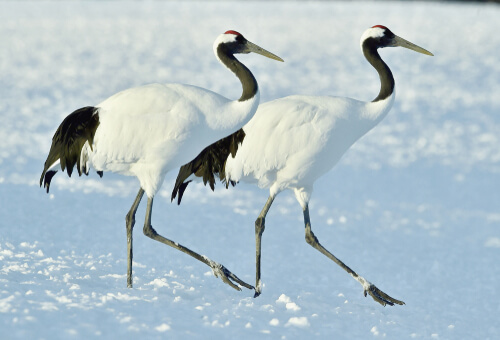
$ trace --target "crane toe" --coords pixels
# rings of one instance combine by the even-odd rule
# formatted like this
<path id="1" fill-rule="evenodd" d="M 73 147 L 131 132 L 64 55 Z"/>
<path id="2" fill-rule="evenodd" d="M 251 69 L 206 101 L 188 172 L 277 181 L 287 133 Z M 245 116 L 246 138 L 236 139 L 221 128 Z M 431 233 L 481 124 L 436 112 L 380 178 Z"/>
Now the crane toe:
<path id="1" fill-rule="evenodd" d="M 379 303 L 383 306 L 388 305 L 392 306 L 395 304 L 402 305 L 406 304 L 404 302 L 393 298 L 382 291 L 372 284 L 370 284 L 368 288 L 364 290 L 364 296 L 366 297 L 368 293 L 375 301 Z"/>
<path id="2" fill-rule="evenodd" d="M 240 287 L 244 287 L 248 289 L 256 290 L 252 285 L 248 284 L 240 279 L 223 265 L 213 261 L 210 261 L 210 266 L 214 275 L 233 288 L 239 291 L 241 291 Z"/>

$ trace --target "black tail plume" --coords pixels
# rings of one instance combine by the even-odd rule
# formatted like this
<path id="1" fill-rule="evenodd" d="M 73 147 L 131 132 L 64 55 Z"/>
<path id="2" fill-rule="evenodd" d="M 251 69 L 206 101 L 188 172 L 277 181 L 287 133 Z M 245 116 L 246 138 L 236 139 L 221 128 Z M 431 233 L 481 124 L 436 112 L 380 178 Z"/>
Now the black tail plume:
<path id="1" fill-rule="evenodd" d="M 48 194 L 51 181 L 57 170 L 48 170 L 59 159 L 61 168 L 64 172 L 65 168 L 70 178 L 74 167 L 76 165 L 80 177 L 82 173 L 80 164 L 81 152 L 84 145 L 87 141 L 92 149 L 93 140 L 99 123 L 98 109 L 94 107 L 84 107 L 73 112 L 64 119 L 53 136 L 52 143 L 40 180 L 40 186 L 44 185 Z"/>
<path id="2" fill-rule="evenodd" d="M 243 143 L 246 134 L 242 128 L 234 133 L 210 145 L 200 152 L 198 156 L 190 162 L 182 166 L 179 171 L 171 197 L 171 202 L 178 196 L 178 204 L 180 205 L 182 197 L 190 181 L 185 181 L 192 175 L 203 178 L 205 186 L 208 182 L 210 187 L 214 191 L 215 181 L 215 175 L 218 174 L 219 180 L 225 184 L 227 189 L 230 183 L 234 186 L 236 183 L 232 181 L 228 181 L 225 176 L 225 167 L 229 154 L 234 158 L 237 152 L 239 145 Z"/>

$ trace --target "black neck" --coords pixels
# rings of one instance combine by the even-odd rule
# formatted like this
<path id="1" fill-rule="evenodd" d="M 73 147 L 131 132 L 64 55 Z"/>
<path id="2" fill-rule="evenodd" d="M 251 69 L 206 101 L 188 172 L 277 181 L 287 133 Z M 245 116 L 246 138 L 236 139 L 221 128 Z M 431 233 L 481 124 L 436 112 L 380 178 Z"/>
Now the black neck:
<path id="1" fill-rule="evenodd" d="M 395 82 L 391 71 L 385 62 L 381 58 L 377 50 L 378 47 L 375 45 L 375 41 L 372 39 L 367 39 L 363 44 L 363 52 L 365 57 L 368 61 L 377 71 L 379 75 L 381 83 L 380 91 L 378 95 L 372 102 L 376 102 L 387 98 L 394 92 Z"/>
<path id="2" fill-rule="evenodd" d="M 258 90 L 258 85 L 256 80 L 253 75 L 247 67 L 237 60 L 234 56 L 224 45 L 220 45 L 217 49 L 217 53 L 218 57 L 226 67 L 227 67 L 237 76 L 241 83 L 243 91 L 241 96 L 238 101 L 245 101 L 254 97 Z"/>

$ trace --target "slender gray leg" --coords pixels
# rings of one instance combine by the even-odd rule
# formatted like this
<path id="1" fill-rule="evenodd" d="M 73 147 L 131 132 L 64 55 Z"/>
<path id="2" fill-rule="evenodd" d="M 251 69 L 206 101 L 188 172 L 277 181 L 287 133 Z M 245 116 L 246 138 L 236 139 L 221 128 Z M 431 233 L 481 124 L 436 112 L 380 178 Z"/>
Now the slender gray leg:
<path id="1" fill-rule="evenodd" d="M 316 249 L 329 258 L 351 275 L 355 279 L 363 286 L 364 291 L 364 295 L 367 296 L 367 293 L 377 302 L 384 306 L 387 304 L 391 306 L 395 304 L 402 305 L 405 303 L 393 298 L 388 295 L 380 290 L 374 285 L 360 276 L 331 253 L 322 246 L 312 231 L 311 228 L 308 205 L 307 204 L 304 210 L 303 209 L 305 228 L 305 234 L 306 242 Z"/>
<path id="2" fill-rule="evenodd" d="M 131 208 L 126 216 L 126 221 L 127 243 L 127 287 L 131 289 L 133 284 L 132 281 L 132 270 L 133 248 L 133 238 L 132 234 L 135 223 L 135 215 L 139 205 L 144 193 L 144 191 L 141 187 Z"/>
<path id="3" fill-rule="evenodd" d="M 148 201 L 147 206 L 145 222 L 143 230 L 144 234 L 152 239 L 167 245 L 183 252 L 202 262 L 211 267 L 214 275 L 221 278 L 222 280 L 233 288 L 240 291 L 242 289 L 233 283 L 232 281 L 248 289 L 255 289 L 254 287 L 244 282 L 222 265 L 213 261 L 208 258 L 193 251 L 158 234 L 151 225 L 151 218 L 153 199 L 148 197 Z"/>
<path id="4" fill-rule="evenodd" d="M 255 227 L 256 249 L 256 285 L 254 298 L 260 295 L 262 290 L 261 281 L 261 243 L 262 235 L 265 229 L 265 218 L 274 200 L 275 196 L 269 196 L 267 201 L 261 212 L 255 222 Z"/>

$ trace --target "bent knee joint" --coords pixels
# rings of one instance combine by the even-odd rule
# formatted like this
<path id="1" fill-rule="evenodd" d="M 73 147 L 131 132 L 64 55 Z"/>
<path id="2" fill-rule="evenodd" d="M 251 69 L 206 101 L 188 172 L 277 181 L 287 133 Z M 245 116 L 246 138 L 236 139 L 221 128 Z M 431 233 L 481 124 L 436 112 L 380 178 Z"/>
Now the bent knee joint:
<path id="1" fill-rule="evenodd" d="M 144 235 L 149 236 L 147 237 L 153 238 L 158 235 L 156 231 L 155 231 L 151 225 L 145 225 L 143 229 L 143 231 Z"/>
<path id="2" fill-rule="evenodd" d="M 135 213 L 133 213 L 130 211 L 126 214 L 125 218 L 127 226 L 132 225 L 132 227 L 135 223 Z"/>
<path id="3" fill-rule="evenodd" d="M 255 233 L 260 235 L 264 232 L 265 228 L 265 218 L 261 217 L 259 217 L 255 222 Z"/>
<path id="4" fill-rule="evenodd" d="M 135 218 L 133 217 L 129 217 L 127 214 L 126 219 L 126 228 L 128 229 L 132 229 L 135 223 Z"/>
<path id="5" fill-rule="evenodd" d="M 312 231 L 309 230 L 311 229 L 307 229 L 306 231 L 305 238 L 306 242 L 312 246 L 316 245 L 319 243 L 318 240 Z"/>

